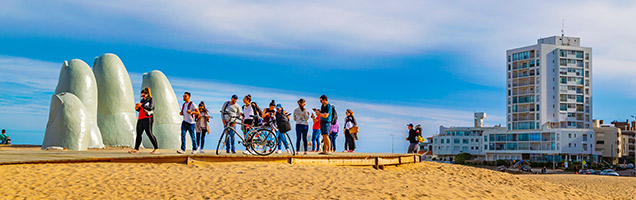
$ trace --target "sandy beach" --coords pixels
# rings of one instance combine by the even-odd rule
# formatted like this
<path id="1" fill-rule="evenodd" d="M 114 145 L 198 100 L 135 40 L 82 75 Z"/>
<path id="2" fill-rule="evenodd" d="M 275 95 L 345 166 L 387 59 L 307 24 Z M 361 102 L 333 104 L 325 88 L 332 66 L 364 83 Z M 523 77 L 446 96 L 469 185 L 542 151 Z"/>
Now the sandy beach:
<path id="1" fill-rule="evenodd" d="M 0 176 L 3 180 L 0 189 L 8 198 L 29 199 L 129 199 L 142 197 L 148 199 L 518 199 L 630 199 L 636 191 L 636 178 L 565 175 L 515 175 L 477 168 L 428 162 L 405 165 L 378 170 L 368 167 L 353 167 L 309 165 L 294 165 L 279 163 L 217 163 L 197 162 L 190 165 L 181 164 L 97 163 L 63 164 L 33 164 L 0 166 Z M 620 193 L 615 190 L 620 186 Z"/>

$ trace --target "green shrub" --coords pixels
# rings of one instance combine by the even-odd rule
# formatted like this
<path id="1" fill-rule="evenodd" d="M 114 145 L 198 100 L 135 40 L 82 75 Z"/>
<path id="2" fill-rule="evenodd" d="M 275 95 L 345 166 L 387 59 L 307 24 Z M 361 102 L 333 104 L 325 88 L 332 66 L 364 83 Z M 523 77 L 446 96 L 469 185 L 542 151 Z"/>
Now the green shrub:
<path id="1" fill-rule="evenodd" d="M 454 161 L 455 159 L 455 163 L 460 164 L 465 164 L 465 161 L 470 160 L 472 160 L 472 155 L 469 153 L 461 153 L 456 155 Z"/>

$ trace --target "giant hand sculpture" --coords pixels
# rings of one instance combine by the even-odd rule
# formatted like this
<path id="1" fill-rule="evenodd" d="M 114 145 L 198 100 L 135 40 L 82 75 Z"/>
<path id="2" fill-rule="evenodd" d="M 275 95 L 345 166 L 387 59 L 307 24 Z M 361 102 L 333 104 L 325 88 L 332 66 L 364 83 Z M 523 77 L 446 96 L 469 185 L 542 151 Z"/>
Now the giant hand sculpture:
<path id="1" fill-rule="evenodd" d="M 90 140 L 88 144 L 88 148 L 104 148 L 104 145 L 102 141 L 102 136 L 97 125 L 97 99 L 98 97 L 96 81 L 91 69 L 84 61 L 77 59 L 73 59 L 69 61 L 65 61 L 61 69 L 57 87 L 54 94 L 59 94 L 63 92 L 73 93 L 83 104 L 86 111 L 86 120 L 88 123 L 89 127 L 87 127 L 89 131 Z"/>
<path id="2" fill-rule="evenodd" d="M 92 122 L 88 119 L 89 111 L 84 107 L 84 103 L 72 93 L 61 92 L 63 93 L 53 94 L 51 101 L 49 118 L 42 147 L 43 150 L 49 147 L 62 147 L 67 149 L 80 151 L 87 150 L 91 139 L 91 130 L 93 126 Z"/>
<path id="3" fill-rule="evenodd" d="M 129 74 L 119 57 L 114 54 L 109 53 L 96 58 L 94 63 L 93 70 L 96 79 L 98 91 L 97 123 L 101 131 L 104 144 L 108 146 L 123 146 L 134 147 L 136 117 L 134 94 Z"/>
<path id="4" fill-rule="evenodd" d="M 155 103 L 153 133 L 157 137 L 159 148 L 164 149 L 179 149 L 181 145 L 180 140 L 180 129 L 183 118 L 179 115 L 180 109 L 179 103 L 172 87 L 166 76 L 160 71 L 155 70 L 144 74 L 141 88 L 149 87 L 151 90 L 152 96 Z M 143 143 L 145 147 L 152 146 L 145 136 Z M 191 142 L 186 143 L 187 148 L 191 147 Z M 188 137 L 185 141 L 191 141 Z"/>

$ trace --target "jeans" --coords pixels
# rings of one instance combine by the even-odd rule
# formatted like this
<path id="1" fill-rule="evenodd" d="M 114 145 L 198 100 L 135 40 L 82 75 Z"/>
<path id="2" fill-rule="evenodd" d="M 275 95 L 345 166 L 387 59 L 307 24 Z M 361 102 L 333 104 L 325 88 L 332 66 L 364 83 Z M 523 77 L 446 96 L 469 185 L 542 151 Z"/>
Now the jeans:
<path id="1" fill-rule="evenodd" d="M 281 143 L 284 144 L 285 148 L 288 149 L 289 149 L 287 138 L 285 135 L 285 133 L 281 133 L 281 132 L 277 130 L 276 132 L 277 134 L 278 142 L 277 147 L 278 145 L 278 150 L 281 150 L 282 145 L 281 144 Z"/>
<path id="2" fill-rule="evenodd" d="M 235 133 L 234 129 L 230 129 L 229 133 L 229 137 L 227 141 L 226 139 L 226 150 L 229 151 L 231 149 L 233 152 L 235 149 Z M 225 127 L 230 127 L 235 128 L 236 124 L 232 123 L 228 123 L 228 126 Z M 232 125 L 234 126 L 231 126 Z"/>
<path id="3" fill-rule="evenodd" d="M 188 131 L 190 135 L 192 142 L 192 150 L 196 150 L 197 149 L 197 145 L 195 133 L 195 124 L 191 124 L 187 122 L 183 121 L 181 127 L 181 150 L 184 151 L 185 151 L 186 148 L 185 143 L 186 132 Z"/>
<path id="4" fill-rule="evenodd" d="M 297 136 L 296 140 L 296 144 L 297 150 L 295 151 L 300 151 L 300 142 L 302 138 L 302 140 L 304 144 L 304 151 L 307 151 L 308 148 L 307 141 L 308 125 L 297 124 L 296 127 L 296 136 Z"/>
<path id="5" fill-rule="evenodd" d="M 196 135 L 197 147 L 198 145 L 199 149 L 203 149 L 204 148 L 205 138 L 207 131 L 207 129 L 203 129 L 205 130 L 202 130 L 202 132 L 197 132 Z"/>
<path id="6" fill-rule="evenodd" d="M 339 132 L 331 132 L 329 136 L 331 143 L 332 151 L 336 151 L 336 147 L 335 143 L 338 133 Z"/>
<path id="7" fill-rule="evenodd" d="M 416 150 L 417 152 L 417 147 L 418 143 L 410 143 L 409 147 L 408 148 L 408 153 L 417 153 Z"/>
<path id="8" fill-rule="evenodd" d="M 320 129 L 313 129 L 312 138 L 312 151 L 319 151 L 320 149 Z"/>

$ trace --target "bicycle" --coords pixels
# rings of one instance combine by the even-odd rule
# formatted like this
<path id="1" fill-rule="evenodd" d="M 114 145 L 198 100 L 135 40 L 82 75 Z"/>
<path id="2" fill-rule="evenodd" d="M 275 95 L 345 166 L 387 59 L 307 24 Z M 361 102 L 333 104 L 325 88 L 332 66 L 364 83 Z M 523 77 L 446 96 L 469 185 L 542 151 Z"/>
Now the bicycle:
<path id="1" fill-rule="evenodd" d="M 230 118 L 220 137 L 216 150 L 216 154 L 219 155 L 222 149 L 220 148 L 223 146 L 229 141 L 230 137 L 230 131 L 232 131 L 237 135 L 239 139 L 238 143 L 244 145 L 247 152 L 251 150 L 258 155 L 265 156 L 272 154 L 275 150 L 278 141 L 275 134 L 271 130 L 263 128 L 249 127 L 245 125 L 243 120 L 240 122 L 235 122 L 240 119 L 238 116 L 230 116 Z M 233 123 L 240 125 L 242 130 L 248 130 L 247 135 L 246 133 L 244 139 L 235 128 L 228 124 Z M 221 111 L 222 114 L 227 114 L 229 113 Z"/>

